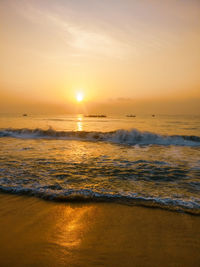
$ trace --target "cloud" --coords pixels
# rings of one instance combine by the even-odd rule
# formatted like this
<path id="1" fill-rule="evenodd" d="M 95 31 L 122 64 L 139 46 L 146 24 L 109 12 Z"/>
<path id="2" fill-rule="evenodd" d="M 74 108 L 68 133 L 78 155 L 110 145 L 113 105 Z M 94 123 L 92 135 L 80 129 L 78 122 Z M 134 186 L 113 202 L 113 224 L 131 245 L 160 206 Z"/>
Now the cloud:
<path id="1" fill-rule="evenodd" d="M 66 9 L 64 16 L 58 11 L 37 4 L 32 1 L 16 1 L 12 3 L 12 6 L 18 14 L 33 24 L 37 25 L 40 27 L 44 27 L 52 32 L 53 38 L 57 38 L 58 40 L 62 40 L 68 48 L 72 49 L 77 56 L 83 55 L 87 53 L 91 56 L 91 55 L 98 56 L 102 56 L 125 59 L 128 55 L 128 54 L 133 53 L 134 49 L 130 44 L 119 39 L 115 38 L 110 34 L 105 34 L 107 33 L 98 27 L 92 28 L 91 25 L 85 25 L 80 21 L 76 21 L 74 17 L 70 15 L 70 11 Z"/>

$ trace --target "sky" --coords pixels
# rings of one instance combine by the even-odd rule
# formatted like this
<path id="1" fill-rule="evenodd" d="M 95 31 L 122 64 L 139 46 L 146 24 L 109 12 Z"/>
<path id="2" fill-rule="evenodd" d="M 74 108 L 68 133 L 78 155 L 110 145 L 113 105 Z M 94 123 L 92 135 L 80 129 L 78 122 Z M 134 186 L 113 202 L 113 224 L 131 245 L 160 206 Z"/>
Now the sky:
<path id="1" fill-rule="evenodd" d="M 200 0 L 139 0 L 14 0 L 0 0 L 0 95 L 0 112 L 38 112 L 71 113 L 76 112 L 78 103 L 75 98 L 77 92 L 81 91 L 84 96 L 84 105 L 88 112 L 113 113 L 135 112 L 150 113 L 200 114 Z"/>

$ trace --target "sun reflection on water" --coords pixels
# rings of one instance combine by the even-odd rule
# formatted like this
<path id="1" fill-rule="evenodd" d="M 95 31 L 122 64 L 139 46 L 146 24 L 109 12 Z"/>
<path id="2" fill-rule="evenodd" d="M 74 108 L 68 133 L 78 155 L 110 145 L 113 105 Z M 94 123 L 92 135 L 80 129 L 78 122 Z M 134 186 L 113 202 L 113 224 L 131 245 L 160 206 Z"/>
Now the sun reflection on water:
<path id="1" fill-rule="evenodd" d="M 77 121 L 77 131 L 82 131 L 83 129 L 82 124 L 83 123 L 79 121 L 78 123 Z"/>
<path id="2" fill-rule="evenodd" d="M 77 131 L 82 131 L 83 129 L 83 125 L 82 121 L 83 119 L 82 114 L 79 114 L 77 117 Z"/>

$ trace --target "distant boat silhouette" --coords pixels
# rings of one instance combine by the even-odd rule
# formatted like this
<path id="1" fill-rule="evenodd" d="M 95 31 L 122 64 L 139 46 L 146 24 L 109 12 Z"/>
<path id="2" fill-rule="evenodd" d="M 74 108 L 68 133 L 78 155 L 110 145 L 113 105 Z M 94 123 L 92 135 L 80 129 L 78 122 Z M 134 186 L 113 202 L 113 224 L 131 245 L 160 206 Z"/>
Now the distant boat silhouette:
<path id="1" fill-rule="evenodd" d="M 127 117 L 136 117 L 136 115 L 129 114 L 127 115 L 125 116 Z"/>
<path id="2" fill-rule="evenodd" d="M 154 113 L 153 115 L 152 113 L 152 117 L 155 117 Z"/>
<path id="3" fill-rule="evenodd" d="M 24 116 L 29 116 L 26 114 L 26 113 L 22 115 Z"/>
<path id="4" fill-rule="evenodd" d="M 105 115 L 96 115 L 90 114 L 92 115 L 84 115 L 84 117 L 97 117 L 101 118 L 108 117 Z"/>

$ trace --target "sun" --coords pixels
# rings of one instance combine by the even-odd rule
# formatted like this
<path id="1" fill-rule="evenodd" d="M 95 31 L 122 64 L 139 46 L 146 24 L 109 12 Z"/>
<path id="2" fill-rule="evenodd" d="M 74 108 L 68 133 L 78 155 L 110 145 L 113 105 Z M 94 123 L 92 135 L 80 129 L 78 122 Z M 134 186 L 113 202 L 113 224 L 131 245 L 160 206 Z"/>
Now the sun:
<path id="1" fill-rule="evenodd" d="M 76 95 L 76 98 L 77 102 L 82 102 L 84 97 L 82 92 L 78 92 Z"/>

